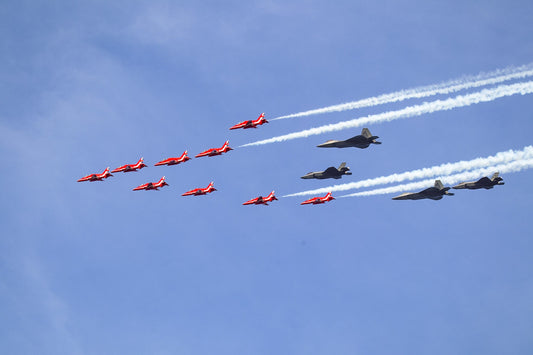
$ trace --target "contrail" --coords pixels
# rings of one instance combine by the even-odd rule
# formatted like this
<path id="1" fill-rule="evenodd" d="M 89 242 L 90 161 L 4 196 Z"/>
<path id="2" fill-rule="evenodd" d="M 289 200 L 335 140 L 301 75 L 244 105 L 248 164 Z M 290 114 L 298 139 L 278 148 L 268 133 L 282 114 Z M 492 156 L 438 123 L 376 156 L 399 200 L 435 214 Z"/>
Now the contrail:
<path id="1" fill-rule="evenodd" d="M 519 94 L 523 95 L 533 93 L 533 81 L 529 81 L 507 85 L 502 85 L 492 88 L 443 100 L 437 100 L 430 102 L 426 102 L 419 105 L 409 106 L 403 109 L 376 114 L 350 120 L 322 126 L 288 134 L 254 142 L 242 145 L 239 147 L 245 147 L 285 141 L 300 138 L 308 137 L 312 135 L 317 135 L 335 131 L 364 126 L 377 123 L 391 121 L 399 119 L 418 116 L 435 112 L 468 106 L 479 103 L 492 101 L 499 98 Z"/>
<path id="2" fill-rule="evenodd" d="M 365 107 L 369 107 L 387 103 L 400 102 L 408 99 L 429 97 L 441 94 L 450 94 L 462 90 L 497 84 L 507 81 L 517 79 L 522 79 L 533 76 L 533 64 L 528 64 L 516 68 L 510 67 L 487 73 L 481 73 L 475 76 L 468 76 L 458 79 L 448 81 L 443 83 L 404 90 L 363 99 L 346 103 L 329 106 L 322 108 L 310 110 L 278 117 L 270 120 L 272 121 L 290 118 L 301 117 L 325 113 L 337 112 L 356 109 Z"/>
<path id="3" fill-rule="evenodd" d="M 410 181 L 438 176 L 449 175 L 463 171 L 478 169 L 525 159 L 533 159 L 533 146 L 527 146 L 518 151 L 510 150 L 496 153 L 495 155 L 477 159 L 459 161 L 454 163 L 447 163 L 427 168 L 418 169 L 390 175 L 348 183 L 335 185 L 322 188 L 295 193 L 283 196 L 284 197 L 302 196 L 319 194 L 337 191 L 345 191 L 354 189 L 363 188 L 384 184 L 397 183 L 404 181 Z"/>
<path id="4" fill-rule="evenodd" d="M 443 184 L 455 184 L 466 180 L 475 179 L 480 177 L 489 175 L 497 171 L 503 174 L 508 173 L 517 172 L 528 169 L 533 168 L 533 159 L 527 159 L 513 162 L 475 170 L 449 176 L 446 176 L 439 178 Z M 339 197 L 351 197 L 377 195 L 402 192 L 426 188 L 433 186 L 434 179 L 429 179 L 427 180 L 401 185 L 367 191 L 341 196 Z"/>

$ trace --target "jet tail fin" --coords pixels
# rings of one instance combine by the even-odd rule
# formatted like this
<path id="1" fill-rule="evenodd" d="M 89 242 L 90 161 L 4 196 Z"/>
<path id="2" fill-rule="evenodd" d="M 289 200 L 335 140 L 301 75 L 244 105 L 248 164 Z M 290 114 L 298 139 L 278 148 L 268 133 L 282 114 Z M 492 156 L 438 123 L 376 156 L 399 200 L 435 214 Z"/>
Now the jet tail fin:
<path id="1" fill-rule="evenodd" d="M 339 167 L 338 170 L 340 171 L 344 168 L 346 167 L 346 162 L 342 162 Z"/>
<path id="2" fill-rule="evenodd" d="M 435 182 L 434 187 L 440 190 L 442 190 L 444 187 L 441 181 L 439 180 L 435 180 Z"/>
<path id="3" fill-rule="evenodd" d="M 496 180 L 499 176 L 499 172 L 495 172 L 492 176 L 491 179 L 492 181 Z"/>
<path id="4" fill-rule="evenodd" d="M 365 138 L 369 138 L 373 136 L 372 135 L 369 130 L 368 128 L 363 128 L 362 131 L 361 136 L 362 134 Z"/>

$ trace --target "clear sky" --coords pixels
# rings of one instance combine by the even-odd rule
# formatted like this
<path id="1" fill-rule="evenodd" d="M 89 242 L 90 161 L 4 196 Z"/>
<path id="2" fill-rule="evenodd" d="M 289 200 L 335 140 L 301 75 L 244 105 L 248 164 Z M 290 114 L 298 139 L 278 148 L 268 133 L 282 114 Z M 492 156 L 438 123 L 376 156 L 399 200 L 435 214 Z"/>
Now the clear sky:
<path id="1" fill-rule="evenodd" d="M 195 159 L 174 167 L 153 167 L 155 162 L 188 150 L 191 156 L 229 140 L 232 147 L 279 135 L 433 100 L 414 100 L 351 111 L 274 121 L 255 130 L 227 130 L 236 122 L 257 118 L 262 111 L 270 118 L 489 71 L 533 62 L 533 1 L 83 1 L 6 1 L 0 3 L 0 152 L 2 156 L 0 219 L 0 354 L 533 354 L 533 267 L 532 170 L 502 176 L 506 184 L 487 191 L 460 191 L 439 201 L 392 201 L 390 195 L 338 199 L 321 206 L 300 206 L 301 197 L 280 198 L 269 206 L 242 206 L 242 202 L 274 190 L 280 196 L 333 183 L 299 179 L 303 174 L 347 162 L 353 173 L 338 182 L 348 182 L 492 154 L 533 144 L 533 95 L 517 96 L 423 116 L 367 126 L 384 144 L 366 149 L 319 149 L 314 146 L 329 139 L 345 139 L 360 133 L 360 128 L 267 145 L 239 148 L 219 157 Z M 81 176 L 137 161 L 142 155 L 149 166 L 137 173 L 119 173 L 103 182 L 76 183 Z M 169 185 L 160 191 L 131 191 L 134 186 L 165 176 Z M 183 191 L 206 186 L 212 180 L 218 190 L 207 197 L 181 197 Z"/>

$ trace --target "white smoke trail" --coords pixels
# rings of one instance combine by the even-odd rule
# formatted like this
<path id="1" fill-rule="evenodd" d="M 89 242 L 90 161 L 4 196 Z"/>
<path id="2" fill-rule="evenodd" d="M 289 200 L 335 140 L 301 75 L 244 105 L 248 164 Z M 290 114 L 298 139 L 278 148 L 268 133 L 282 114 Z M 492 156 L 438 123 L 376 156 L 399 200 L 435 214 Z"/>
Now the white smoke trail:
<path id="1" fill-rule="evenodd" d="M 520 160 L 509 163 L 483 168 L 454 175 L 441 177 L 439 178 L 444 185 L 456 184 L 468 180 L 480 178 L 480 177 L 490 175 L 497 171 L 503 174 L 508 173 L 517 172 L 528 169 L 533 168 L 533 159 L 528 159 L 524 160 Z M 347 197 L 366 196 L 386 194 L 395 193 L 427 188 L 433 186 L 434 182 L 434 179 L 429 179 L 418 182 L 366 191 L 345 195 L 339 197 Z"/>
<path id="2" fill-rule="evenodd" d="M 533 76 L 533 64 L 528 64 L 517 68 L 511 67 L 487 73 L 481 73 L 475 76 L 470 76 L 445 82 L 440 84 L 419 87 L 390 93 L 346 103 L 334 105 L 322 108 L 310 110 L 278 117 L 270 120 L 272 121 L 290 118 L 301 117 L 325 113 L 337 112 L 356 109 L 366 107 L 370 107 L 387 103 L 400 102 L 408 99 L 421 98 L 443 94 L 450 94 L 462 90 L 490 85 L 498 84 L 509 80 L 522 79 Z"/>
<path id="3" fill-rule="evenodd" d="M 343 191 L 385 184 L 396 183 L 404 181 L 409 181 L 439 176 L 443 176 L 474 169 L 478 169 L 525 159 L 533 159 L 533 146 L 527 146 L 518 151 L 510 150 L 496 153 L 495 155 L 482 158 L 478 158 L 466 161 L 460 161 L 453 163 L 447 163 L 436 166 L 425 168 L 369 179 L 348 183 L 335 185 L 322 188 L 295 193 L 283 196 L 284 197 L 302 196 L 320 194 L 328 192 Z"/>
<path id="4" fill-rule="evenodd" d="M 443 100 L 437 100 L 430 102 L 426 102 L 419 105 L 409 106 L 404 109 L 375 114 L 364 117 L 322 126 L 288 134 L 254 142 L 242 145 L 239 147 L 246 147 L 284 141 L 316 135 L 352 128 L 364 126 L 373 123 L 387 122 L 399 119 L 418 116 L 435 112 L 468 106 L 479 103 L 492 101 L 499 98 L 519 94 L 524 95 L 533 93 L 533 81 L 529 81 L 507 85 L 501 85 L 497 87 L 484 90 Z"/>

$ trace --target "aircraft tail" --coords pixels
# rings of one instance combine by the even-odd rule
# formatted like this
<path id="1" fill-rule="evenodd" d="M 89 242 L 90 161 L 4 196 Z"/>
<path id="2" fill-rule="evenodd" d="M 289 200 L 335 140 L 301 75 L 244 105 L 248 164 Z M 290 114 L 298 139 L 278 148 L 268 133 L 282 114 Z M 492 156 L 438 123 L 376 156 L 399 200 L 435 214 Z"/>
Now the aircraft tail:
<path id="1" fill-rule="evenodd" d="M 346 162 L 342 162 L 339 167 L 338 170 L 341 171 L 346 167 Z"/>
<path id="2" fill-rule="evenodd" d="M 493 181 L 499 178 L 499 172 L 496 172 L 492 175 L 491 180 Z"/>
<path id="3" fill-rule="evenodd" d="M 382 143 L 375 140 L 379 138 L 379 136 L 373 136 L 368 128 L 363 128 L 361 135 L 368 139 L 371 143 L 376 144 L 380 144 Z"/>
<path id="4" fill-rule="evenodd" d="M 441 180 L 435 180 L 435 182 L 434 187 L 440 190 L 444 189 L 444 185 L 442 184 Z"/>
<path id="5" fill-rule="evenodd" d="M 267 199 L 277 200 L 277 197 L 276 199 L 275 195 L 273 190 L 267 197 Z"/>

